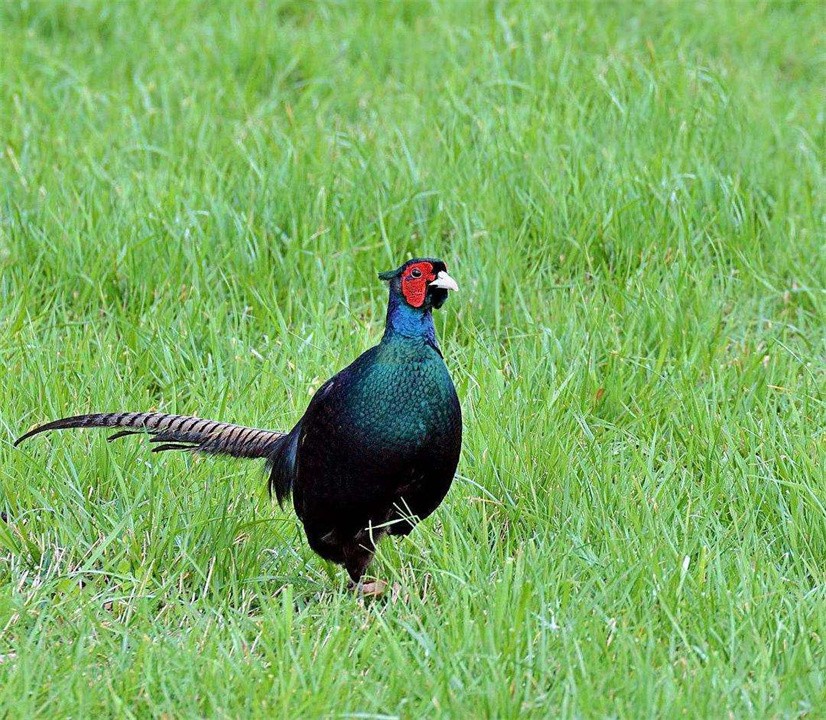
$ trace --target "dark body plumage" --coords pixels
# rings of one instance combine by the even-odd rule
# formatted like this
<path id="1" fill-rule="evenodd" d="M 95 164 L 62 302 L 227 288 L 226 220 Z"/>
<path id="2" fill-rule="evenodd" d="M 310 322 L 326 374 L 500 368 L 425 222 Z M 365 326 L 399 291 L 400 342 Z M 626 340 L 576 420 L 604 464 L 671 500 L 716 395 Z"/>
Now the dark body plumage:
<path id="1" fill-rule="evenodd" d="M 78 416 L 48 423 L 24 435 L 20 440 L 46 430 L 79 427 L 124 427 L 110 439 L 144 431 L 154 434 L 155 450 L 180 449 L 268 459 L 270 486 L 281 504 L 292 493 L 295 510 L 305 529 L 310 546 L 322 557 L 345 566 L 354 583 L 362 577 L 375 551 L 375 543 L 385 534 L 407 535 L 417 522 L 431 514 L 445 497 L 455 473 L 461 449 L 462 423 L 460 404 L 436 340 L 431 311 L 445 301 L 448 288 L 456 289 L 442 262 L 434 259 L 416 259 L 381 277 L 391 284 L 386 327 L 383 340 L 321 386 L 294 428 L 287 434 L 162 413 L 115 413 Z"/>
<path id="2" fill-rule="evenodd" d="M 407 534 L 417 519 L 425 518 L 438 506 L 449 489 L 458 462 L 461 443 L 461 413 L 458 399 L 438 349 L 419 339 L 386 336 L 380 345 L 370 350 L 320 388 L 300 421 L 285 439 L 271 476 L 274 488 L 282 497 L 289 486 L 293 487 L 295 511 L 304 524 L 310 546 L 323 557 L 346 566 L 352 577 L 358 580 L 372 555 L 372 546 L 384 533 Z"/>

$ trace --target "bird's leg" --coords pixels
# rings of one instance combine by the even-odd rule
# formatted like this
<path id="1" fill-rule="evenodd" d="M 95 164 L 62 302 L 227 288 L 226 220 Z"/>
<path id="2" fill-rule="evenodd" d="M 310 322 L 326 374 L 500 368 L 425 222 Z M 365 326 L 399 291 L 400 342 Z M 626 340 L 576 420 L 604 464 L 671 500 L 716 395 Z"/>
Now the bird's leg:
<path id="1" fill-rule="evenodd" d="M 344 564 L 353 584 L 359 584 L 368 566 L 373 558 L 374 550 L 367 547 L 359 543 L 358 540 L 354 540 L 344 545 Z"/>
<path id="2" fill-rule="evenodd" d="M 383 532 L 379 533 L 374 530 L 373 532 L 362 531 L 343 546 L 344 564 L 352 583 L 351 587 L 364 596 L 376 596 L 383 593 L 387 585 L 385 581 L 376 579 L 365 583 L 362 579 L 366 570 L 375 555 L 375 544 Z"/>

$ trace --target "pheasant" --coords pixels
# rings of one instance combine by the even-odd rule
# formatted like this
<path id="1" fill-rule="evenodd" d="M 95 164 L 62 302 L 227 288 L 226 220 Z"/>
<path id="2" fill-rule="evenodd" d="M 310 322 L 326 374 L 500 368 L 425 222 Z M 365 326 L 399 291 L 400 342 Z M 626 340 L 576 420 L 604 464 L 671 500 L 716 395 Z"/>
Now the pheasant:
<path id="1" fill-rule="evenodd" d="M 303 525 L 309 545 L 321 557 L 344 566 L 353 585 L 368 593 L 379 588 L 362 580 L 383 535 L 406 535 L 440 505 L 451 485 L 459 459 L 462 440 L 462 418 L 460 404 L 436 338 L 431 310 L 442 307 L 450 290 L 459 290 L 443 261 L 433 258 L 417 258 L 378 276 L 390 285 L 384 336 L 381 341 L 323 384 L 315 393 L 302 417 L 287 434 L 187 416 L 153 412 L 94 413 L 63 418 L 35 427 L 17 440 L 14 445 L 45 431 L 72 428 L 118 428 L 108 441 L 140 433 L 150 433 L 153 452 L 180 450 L 266 460 L 269 477 L 268 487 L 282 507 L 291 494 L 295 511 Z"/>

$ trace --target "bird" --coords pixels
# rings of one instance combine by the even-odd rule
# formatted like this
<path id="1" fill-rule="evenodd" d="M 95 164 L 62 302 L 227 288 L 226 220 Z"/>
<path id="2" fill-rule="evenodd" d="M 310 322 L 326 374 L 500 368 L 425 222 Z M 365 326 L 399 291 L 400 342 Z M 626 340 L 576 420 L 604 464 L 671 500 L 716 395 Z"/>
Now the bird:
<path id="1" fill-rule="evenodd" d="M 396 269 L 377 275 L 389 288 L 384 334 L 380 341 L 319 387 L 299 420 L 289 432 L 260 429 L 191 416 L 152 412 L 100 412 L 62 418 L 34 427 L 15 441 L 15 446 L 39 433 L 72 428 L 116 428 L 109 441 L 146 432 L 155 452 L 177 450 L 264 460 L 269 475 L 268 488 L 282 508 L 290 497 L 311 549 L 325 560 L 345 567 L 350 585 L 367 595 L 380 593 L 387 583 L 363 580 L 380 539 L 388 535 L 405 536 L 441 504 L 451 486 L 460 459 L 463 426 L 460 402 L 436 337 L 433 314 L 458 287 L 442 260 L 424 257 L 409 260 Z"/>

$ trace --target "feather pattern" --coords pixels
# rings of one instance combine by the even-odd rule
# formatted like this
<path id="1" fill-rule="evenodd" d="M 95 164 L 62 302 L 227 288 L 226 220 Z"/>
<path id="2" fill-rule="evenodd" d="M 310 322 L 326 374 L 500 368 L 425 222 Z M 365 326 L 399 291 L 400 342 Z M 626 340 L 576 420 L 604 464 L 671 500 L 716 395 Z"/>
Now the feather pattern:
<path id="1" fill-rule="evenodd" d="M 277 440 L 282 437 L 283 433 L 194 417 L 155 412 L 123 412 L 119 413 L 93 413 L 59 419 L 36 427 L 16 440 L 15 445 L 33 436 L 46 431 L 74 428 L 125 428 L 108 437 L 110 441 L 132 435 L 144 433 L 152 435 L 150 443 L 158 443 L 153 449 L 153 453 L 168 450 L 183 450 L 226 455 L 243 458 L 268 458 Z"/>

